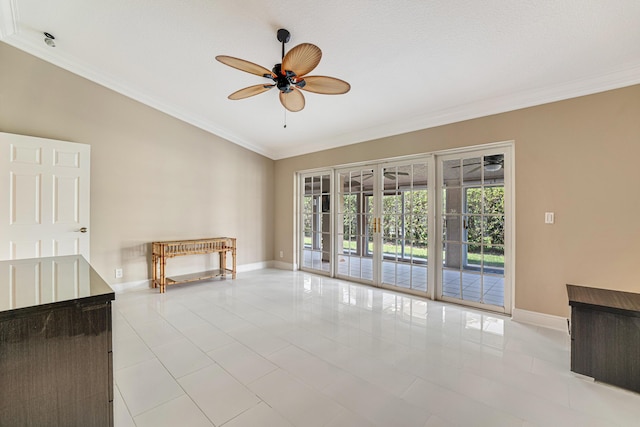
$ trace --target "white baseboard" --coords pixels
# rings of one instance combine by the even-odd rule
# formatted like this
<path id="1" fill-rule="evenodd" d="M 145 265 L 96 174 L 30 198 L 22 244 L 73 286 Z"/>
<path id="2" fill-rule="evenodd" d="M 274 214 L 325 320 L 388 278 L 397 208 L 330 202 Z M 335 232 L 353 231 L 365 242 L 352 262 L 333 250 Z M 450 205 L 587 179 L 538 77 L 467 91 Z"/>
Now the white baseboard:
<path id="1" fill-rule="evenodd" d="M 110 286 L 114 291 L 115 293 L 119 293 L 142 290 L 151 288 L 151 279 L 146 280 L 127 282 L 115 284 L 110 284 Z M 261 262 L 249 264 L 237 265 L 237 273 L 241 273 L 274 267 L 273 265 L 274 261 L 268 261 L 264 262 Z"/>
<path id="2" fill-rule="evenodd" d="M 297 270 L 296 265 L 292 263 L 288 263 L 280 261 L 272 261 L 271 264 L 271 268 L 279 269 L 284 270 L 293 271 Z"/>
<path id="3" fill-rule="evenodd" d="M 246 272 L 263 269 L 270 268 L 271 266 L 272 261 L 264 261 L 266 262 L 261 262 L 249 264 L 238 265 L 237 268 L 237 272 L 239 273 Z"/>
<path id="4" fill-rule="evenodd" d="M 558 316 L 514 308 L 512 314 L 512 320 L 519 322 L 548 328 L 561 331 L 568 333 L 567 318 Z"/>
<path id="5" fill-rule="evenodd" d="M 151 288 L 151 280 L 143 280 L 139 281 L 135 281 L 115 284 L 109 284 L 116 294 L 121 293 L 140 290 L 147 289 Z"/>

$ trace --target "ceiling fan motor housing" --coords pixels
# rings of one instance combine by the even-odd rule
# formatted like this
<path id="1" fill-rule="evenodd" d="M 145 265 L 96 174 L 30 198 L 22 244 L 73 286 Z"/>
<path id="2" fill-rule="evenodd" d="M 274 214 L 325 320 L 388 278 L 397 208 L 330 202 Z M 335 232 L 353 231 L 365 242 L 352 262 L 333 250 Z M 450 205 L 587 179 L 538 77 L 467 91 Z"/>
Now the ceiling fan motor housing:
<path id="1" fill-rule="evenodd" d="M 276 87 L 283 93 L 290 93 L 293 89 L 290 85 L 294 85 L 301 88 L 306 84 L 303 79 L 296 81 L 296 75 L 293 71 L 285 70 L 283 74 L 281 64 L 277 64 L 272 68 L 273 74 L 277 77 L 269 76 L 265 75 L 265 77 L 270 77 L 276 83 Z"/>

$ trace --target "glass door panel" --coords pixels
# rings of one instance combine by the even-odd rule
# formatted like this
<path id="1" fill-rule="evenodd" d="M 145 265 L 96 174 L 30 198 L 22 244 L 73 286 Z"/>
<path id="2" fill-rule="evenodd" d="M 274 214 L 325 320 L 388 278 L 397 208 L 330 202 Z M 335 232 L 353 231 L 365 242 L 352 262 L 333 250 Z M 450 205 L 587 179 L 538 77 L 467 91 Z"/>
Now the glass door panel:
<path id="1" fill-rule="evenodd" d="M 480 155 L 469 157 L 452 158 L 448 156 L 441 162 L 440 183 L 441 193 L 442 255 L 440 295 L 443 299 L 452 299 L 465 301 L 481 306 L 505 307 L 505 193 L 504 154 Z"/>
<path id="2" fill-rule="evenodd" d="M 340 277 L 349 278 L 372 283 L 374 282 L 374 264 L 375 242 L 373 233 L 374 201 L 375 172 L 374 168 L 361 168 L 353 170 L 343 170 L 336 173 L 337 180 L 336 233 L 336 274 Z"/>
<path id="3" fill-rule="evenodd" d="M 331 172 L 309 174 L 301 176 L 302 203 L 301 208 L 301 223 L 302 235 L 300 239 L 301 245 L 301 265 L 303 269 L 326 273 L 331 271 L 331 205 L 330 201 L 331 187 Z"/>
<path id="4" fill-rule="evenodd" d="M 396 287 L 423 293 L 427 293 L 428 231 L 429 206 L 428 201 L 428 172 L 427 159 L 406 164 L 383 165 L 381 169 L 382 188 L 381 207 L 382 263 L 382 284 L 387 286 Z"/>

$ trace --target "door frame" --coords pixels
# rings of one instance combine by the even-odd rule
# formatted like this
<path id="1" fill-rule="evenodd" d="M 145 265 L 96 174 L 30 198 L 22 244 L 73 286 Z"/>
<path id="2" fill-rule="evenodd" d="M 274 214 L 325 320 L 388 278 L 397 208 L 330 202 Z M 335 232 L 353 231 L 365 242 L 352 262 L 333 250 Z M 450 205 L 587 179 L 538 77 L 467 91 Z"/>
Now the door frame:
<path id="1" fill-rule="evenodd" d="M 335 227 L 334 223 L 335 197 L 333 197 L 335 192 L 334 187 L 335 174 L 333 168 L 323 168 L 306 171 L 296 173 L 295 185 L 297 201 L 295 204 L 297 208 L 295 215 L 295 243 L 297 250 L 294 251 L 297 258 L 297 264 L 295 268 L 300 270 L 332 277 L 334 276 L 334 264 L 333 259 L 335 251 L 335 245 L 330 243 L 329 260 L 329 270 L 327 271 L 309 268 L 304 265 L 304 252 L 305 248 L 304 231 L 304 220 L 301 218 L 304 213 L 304 180 L 308 177 L 315 177 L 319 175 L 329 175 L 329 208 L 330 240 L 334 240 Z"/>
<path id="2" fill-rule="evenodd" d="M 334 184 L 332 188 L 333 193 L 336 197 L 332 197 L 332 214 L 333 234 L 336 235 L 339 229 L 338 222 L 337 201 L 337 196 L 341 194 L 340 187 L 340 174 L 345 172 L 360 171 L 364 169 L 372 169 L 373 175 L 371 178 L 373 186 L 370 194 L 374 197 L 372 219 L 380 218 L 380 210 L 375 197 L 380 188 L 379 178 L 380 170 L 379 164 L 368 162 L 336 167 L 333 168 L 333 180 Z M 335 238 L 332 246 L 333 276 L 339 278 L 365 284 L 370 286 L 379 287 L 380 283 L 380 273 L 378 267 L 380 255 L 379 245 L 380 233 L 372 230 L 374 251 L 371 258 L 373 270 L 371 280 L 348 276 L 339 275 L 338 267 L 336 261 L 340 250 L 339 245 L 339 239 Z M 365 251 L 368 252 L 368 241 L 365 237 Z M 371 229 L 371 225 L 367 223 L 366 228 Z"/>
<path id="3" fill-rule="evenodd" d="M 381 170 L 392 167 L 398 167 L 412 165 L 416 163 L 423 163 L 427 165 L 427 201 L 428 199 L 427 229 L 430 236 L 427 241 L 427 254 L 433 254 L 435 250 L 437 242 L 434 238 L 436 231 L 435 215 L 433 210 L 435 206 L 436 196 L 435 186 L 429 183 L 435 183 L 436 174 L 435 167 L 435 157 L 433 153 L 422 154 L 382 160 L 377 163 L 379 174 L 379 195 L 384 196 L 384 178 Z M 384 258 L 383 239 L 383 234 L 379 232 L 379 244 L 381 248 L 379 256 L 379 272 L 380 276 L 379 285 L 382 288 L 399 291 L 408 294 L 434 299 L 434 279 L 431 273 L 434 269 L 436 260 L 433 256 L 427 255 L 427 287 L 425 291 L 422 291 L 383 283 L 382 276 L 382 271 Z M 379 209 L 378 216 L 383 226 L 383 202 L 381 197 L 379 204 Z"/>
<path id="4" fill-rule="evenodd" d="M 435 215 L 437 231 L 439 237 L 438 244 L 442 244 L 443 227 L 442 212 L 442 185 L 443 161 L 449 158 L 469 158 L 497 154 L 504 154 L 504 166 L 505 222 L 504 227 L 505 231 L 504 244 L 505 255 L 504 280 L 504 308 L 500 312 L 510 315 L 515 305 L 515 189 L 514 157 L 515 151 L 514 140 L 494 143 L 443 151 L 434 153 L 437 165 L 436 192 L 436 210 Z M 442 251 L 438 250 L 436 254 L 435 282 L 433 299 L 454 303 L 487 310 L 494 311 L 485 304 L 453 298 L 443 297 L 442 280 L 442 268 L 443 258 Z"/>
<path id="5" fill-rule="evenodd" d="M 441 273 L 439 267 L 442 262 L 442 253 L 435 248 L 442 243 L 442 221 L 439 208 L 441 201 L 440 186 L 438 174 L 442 168 L 441 161 L 442 157 L 453 155 L 464 156 L 469 153 L 497 151 L 505 155 L 504 179 L 505 183 L 505 265 L 504 314 L 510 314 L 515 306 L 516 254 L 516 226 L 515 209 L 516 203 L 515 144 L 514 140 L 502 141 L 395 157 L 332 166 L 298 171 L 295 175 L 294 191 L 297 199 L 294 203 L 294 234 L 293 245 L 300 250 L 294 251 L 294 270 L 301 269 L 302 258 L 300 238 L 303 231 L 300 224 L 302 208 L 301 185 L 301 176 L 330 171 L 333 182 L 332 196 L 337 194 L 338 179 L 336 171 L 368 167 L 381 169 L 385 165 L 398 164 L 427 158 L 428 169 L 428 180 L 435 184 L 428 187 L 429 206 L 428 227 L 432 235 L 434 230 L 437 237 L 428 239 L 428 249 L 430 253 L 436 252 L 436 256 L 428 256 L 428 279 L 427 292 L 413 292 L 409 289 L 383 286 L 380 279 L 378 284 L 359 281 L 352 277 L 345 280 L 364 283 L 373 286 L 395 290 L 403 293 L 425 297 L 438 301 L 438 295 L 441 291 Z M 335 197 L 331 197 L 331 233 L 335 235 L 336 229 Z M 336 277 L 335 257 L 337 250 L 335 241 L 331 248 L 331 264 L 329 276 Z M 468 306 L 487 309 L 487 307 L 470 304 L 465 301 Z M 452 301 L 459 304 L 459 301 Z"/>

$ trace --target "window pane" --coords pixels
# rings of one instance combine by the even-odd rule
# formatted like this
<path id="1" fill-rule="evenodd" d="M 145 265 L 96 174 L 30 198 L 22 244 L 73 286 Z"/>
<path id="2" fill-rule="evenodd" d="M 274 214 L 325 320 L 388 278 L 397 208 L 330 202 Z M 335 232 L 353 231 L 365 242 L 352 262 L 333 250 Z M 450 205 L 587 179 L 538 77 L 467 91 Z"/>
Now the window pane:
<path id="1" fill-rule="evenodd" d="M 480 181 L 481 177 L 482 170 L 482 161 L 480 157 L 475 158 L 463 159 L 463 183 L 467 184 L 471 182 L 476 182 Z"/>
<path id="2" fill-rule="evenodd" d="M 483 263 L 486 270 L 492 269 L 496 269 L 500 270 L 504 269 L 504 247 L 502 246 L 483 247 Z M 495 271 L 499 274 L 503 272 L 500 271 Z"/>
<path id="3" fill-rule="evenodd" d="M 504 214 L 504 187 L 500 186 L 501 187 L 484 187 L 484 213 L 489 214 Z"/>
<path id="4" fill-rule="evenodd" d="M 443 162 L 443 187 L 457 186 L 461 186 L 461 161 L 457 159 L 455 160 L 448 160 Z"/>
<path id="5" fill-rule="evenodd" d="M 304 229 L 305 233 L 312 230 L 313 226 L 313 215 L 309 214 L 305 214 L 307 215 L 303 215 L 304 227 Z"/>
<path id="6" fill-rule="evenodd" d="M 321 178 L 321 193 L 325 194 L 329 194 L 330 192 L 330 179 L 329 175 L 323 175 L 319 178 Z"/>
<path id="7" fill-rule="evenodd" d="M 466 200 L 466 206 L 467 208 L 466 213 L 475 214 L 482 214 L 482 188 L 478 187 L 472 188 L 465 188 Z"/>
<path id="8" fill-rule="evenodd" d="M 465 229 L 466 239 L 467 242 L 480 244 L 482 241 L 482 218 L 479 216 L 464 216 L 465 225 Z"/>
<path id="9" fill-rule="evenodd" d="M 462 240 L 461 231 L 461 217 L 458 215 L 448 215 L 444 217 L 443 226 L 443 239 L 446 241 L 450 241 L 459 242 Z"/>
<path id="10" fill-rule="evenodd" d="M 312 177 L 306 177 L 304 180 L 304 194 L 311 194 L 312 184 Z"/>
<path id="11" fill-rule="evenodd" d="M 462 200 L 462 188 L 448 188 L 443 190 L 443 197 L 444 209 L 446 213 L 462 213 L 463 209 Z"/>
<path id="12" fill-rule="evenodd" d="M 458 270 L 453 270 L 443 269 L 442 273 L 443 277 L 443 295 L 448 297 L 461 298 L 461 284 L 462 286 L 461 272 Z"/>
<path id="13" fill-rule="evenodd" d="M 460 269 L 462 264 L 462 245 L 459 243 L 453 243 L 447 242 L 444 244 L 443 259 L 443 265 L 444 267 Z"/>
<path id="14" fill-rule="evenodd" d="M 479 269 L 482 265 L 482 245 L 475 245 L 469 244 L 464 246 L 463 250 L 466 251 L 466 259 L 468 267 L 475 267 Z"/>
<path id="15" fill-rule="evenodd" d="M 484 222 L 483 243 L 488 246 L 495 245 L 504 245 L 504 216 L 484 216 Z"/>

